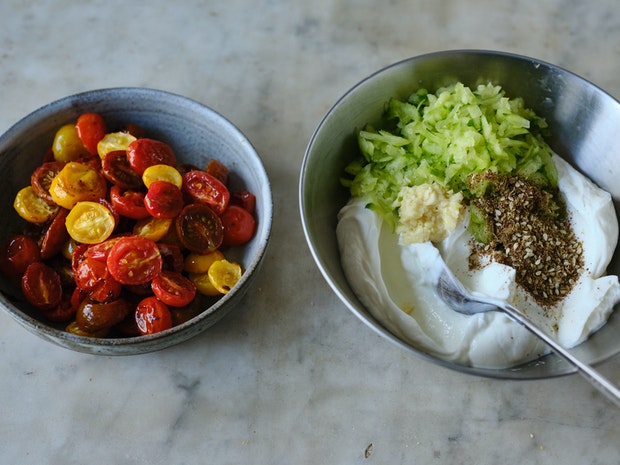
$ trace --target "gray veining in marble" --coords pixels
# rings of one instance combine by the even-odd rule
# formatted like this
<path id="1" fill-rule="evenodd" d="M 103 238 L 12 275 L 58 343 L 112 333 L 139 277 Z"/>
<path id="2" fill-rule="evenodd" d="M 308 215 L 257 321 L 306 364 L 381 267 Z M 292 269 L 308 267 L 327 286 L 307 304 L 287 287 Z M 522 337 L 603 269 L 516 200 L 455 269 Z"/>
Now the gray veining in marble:
<path id="1" fill-rule="evenodd" d="M 312 2 L 264 0 L 122 2 L 118 0 L 44 2 L 9 0 L 0 4 L 0 132 L 42 104 L 83 90 L 116 86 L 146 86 L 176 92 L 207 104 L 234 122 L 256 146 L 271 177 L 275 206 L 272 242 L 261 275 L 237 311 L 195 339 L 158 353 L 120 358 L 90 356 L 55 347 L 28 333 L 4 314 L 0 314 L 1 381 L 0 386 L 0 463 L 7 464 L 306 464 L 614 464 L 620 457 L 620 413 L 578 376 L 531 382 L 505 382 L 466 376 L 422 361 L 383 340 L 351 315 L 323 281 L 306 247 L 300 225 L 297 198 L 299 168 L 307 142 L 321 118 L 342 92 L 377 69 L 406 57 L 441 49 L 484 48 L 528 55 L 563 66 L 620 97 L 620 12 L 616 0 L 552 0 L 530 1 L 317 0 Z M 620 358 L 599 367 L 606 376 L 620 383 Z"/>

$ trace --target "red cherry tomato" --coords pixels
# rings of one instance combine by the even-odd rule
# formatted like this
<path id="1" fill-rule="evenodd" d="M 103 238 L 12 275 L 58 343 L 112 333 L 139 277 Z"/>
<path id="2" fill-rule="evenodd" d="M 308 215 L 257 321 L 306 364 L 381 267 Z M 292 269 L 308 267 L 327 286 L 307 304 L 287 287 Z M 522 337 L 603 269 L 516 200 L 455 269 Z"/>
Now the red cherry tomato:
<path id="1" fill-rule="evenodd" d="M 144 193 L 134 190 L 123 190 L 119 187 L 115 185 L 110 188 L 110 200 L 115 211 L 119 214 L 125 217 L 137 220 L 148 218 L 150 216 L 144 204 Z"/>
<path id="2" fill-rule="evenodd" d="M 211 159 L 206 166 L 205 171 L 206 172 L 216 178 L 225 185 L 227 184 L 229 171 L 226 165 L 216 159 Z"/>
<path id="3" fill-rule="evenodd" d="M 157 333 L 172 328 L 172 318 L 171 313 L 166 304 L 165 304 L 155 297 L 151 296 L 144 299 L 137 305 L 135 316 L 136 323 L 141 334 L 146 335 Z"/>
<path id="4" fill-rule="evenodd" d="M 230 205 L 220 217 L 222 222 L 224 231 L 223 238 L 223 244 L 228 245 L 242 245 L 249 241 L 254 235 L 256 226 L 256 222 L 253 216 L 248 211 L 241 207 L 234 205 Z"/>
<path id="5" fill-rule="evenodd" d="M 230 194 L 226 186 L 216 178 L 209 174 L 203 171 L 194 170 L 183 175 L 183 193 L 187 195 L 191 202 L 204 203 L 212 207 L 217 214 L 221 214 L 226 208 L 230 199 Z"/>
<path id="6" fill-rule="evenodd" d="M 21 277 L 31 263 L 39 261 L 41 259 L 39 246 L 31 236 L 21 235 L 15 235 L 7 240 L 2 246 L 0 250 L 0 271 L 7 276 Z"/>
<path id="7" fill-rule="evenodd" d="M 103 157 L 101 170 L 104 177 L 113 184 L 118 186 L 123 189 L 138 189 L 143 185 L 141 176 L 137 174 L 129 164 L 126 151 L 120 150 L 109 152 Z"/>
<path id="8" fill-rule="evenodd" d="M 236 205 L 241 207 L 248 211 L 249 213 L 254 214 L 255 211 L 256 199 L 255 195 L 250 192 L 246 190 L 234 191 L 236 192 L 231 193 L 230 204 Z"/>
<path id="9" fill-rule="evenodd" d="M 175 185 L 165 181 L 153 181 L 150 185 L 144 199 L 144 205 L 149 214 L 156 218 L 163 219 L 171 219 L 176 217 L 180 212 L 184 205 L 183 195 L 180 189 Z"/>
<path id="10" fill-rule="evenodd" d="M 42 236 L 41 247 L 41 260 L 47 260 L 59 253 L 70 237 L 65 224 L 69 211 L 68 209 L 60 208 L 58 212 L 48 227 L 47 227 Z"/>
<path id="11" fill-rule="evenodd" d="M 74 306 L 71 298 L 63 295 L 63 297 L 60 304 L 54 308 L 50 310 L 43 310 L 42 312 L 45 318 L 50 321 L 55 322 L 66 322 L 71 320 L 76 316 L 77 306 Z"/>
<path id="12" fill-rule="evenodd" d="M 207 204 L 195 203 L 186 206 L 177 217 L 175 221 L 175 225 L 178 237 L 183 246 L 193 252 L 200 253 L 205 253 L 218 249 L 222 243 L 224 232 L 222 222 L 220 218 Z"/>
<path id="13" fill-rule="evenodd" d="M 74 275 L 74 279 L 77 286 L 83 293 L 88 295 L 93 300 L 99 302 L 109 302 L 118 299 L 122 290 L 122 285 L 110 275 L 106 262 L 94 259 L 87 255 L 85 259 L 80 262 Z"/>
<path id="14" fill-rule="evenodd" d="M 128 302 L 123 299 L 119 299 L 106 303 L 95 302 L 89 299 L 84 299 L 77 310 L 76 317 L 76 323 L 81 330 L 89 333 L 93 333 L 115 325 L 124 320 L 131 311 L 131 307 Z"/>
<path id="15" fill-rule="evenodd" d="M 24 296 L 34 306 L 42 310 L 48 310 L 52 309 L 60 304 L 62 299 L 62 288 L 60 276 L 53 268 L 41 262 L 34 262 L 28 266 L 22 278 L 21 285 Z"/>
<path id="16" fill-rule="evenodd" d="M 196 288 L 193 282 L 178 272 L 166 271 L 162 271 L 159 275 L 154 278 L 151 284 L 152 289 L 156 297 L 169 306 L 178 307 L 182 307 L 190 304 L 196 296 Z"/>
<path id="17" fill-rule="evenodd" d="M 127 149 L 127 156 L 130 166 L 141 176 L 146 168 L 153 165 L 160 164 L 164 164 L 174 166 L 176 165 L 176 157 L 171 147 L 165 143 L 160 141 L 147 138 L 140 138 L 130 143 Z"/>
<path id="18" fill-rule="evenodd" d="M 37 195 L 50 205 L 55 205 L 55 202 L 50 194 L 50 186 L 54 177 L 62 170 L 66 163 L 61 161 L 51 161 L 49 162 L 45 162 L 34 170 L 31 176 L 31 184 Z"/>
<path id="19" fill-rule="evenodd" d="M 107 128 L 104 120 L 99 114 L 93 113 L 84 113 L 77 118 L 76 128 L 78 137 L 91 155 L 97 155 L 97 144 L 104 137 L 107 132 Z"/>
<path id="20" fill-rule="evenodd" d="M 184 258 L 182 253 L 180 247 L 171 244 L 161 243 L 157 243 L 158 247 L 162 256 L 163 262 L 163 270 L 182 272 L 184 263 Z"/>
<path id="21" fill-rule="evenodd" d="M 163 264 L 162 256 L 156 243 L 149 239 L 137 236 L 124 236 L 112 247 L 107 258 L 107 267 L 113 277 L 122 284 L 133 285 L 143 284 L 150 281 L 161 272 Z"/>

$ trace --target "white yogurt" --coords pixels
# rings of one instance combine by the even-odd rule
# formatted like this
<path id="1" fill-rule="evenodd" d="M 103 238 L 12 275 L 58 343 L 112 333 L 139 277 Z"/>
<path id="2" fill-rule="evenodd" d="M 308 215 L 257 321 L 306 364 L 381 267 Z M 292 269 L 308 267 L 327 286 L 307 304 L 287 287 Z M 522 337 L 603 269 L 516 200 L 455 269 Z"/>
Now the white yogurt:
<path id="1" fill-rule="evenodd" d="M 468 264 L 470 235 L 466 228 L 467 216 L 449 237 L 435 245 L 430 242 L 401 246 L 397 237 L 376 213 L 366 208 L 364 200 L 354 198 L 340 211 L 337 234 L 344 272 L 356 295 L 372 314 L 391 332 L 420 349 L 443 359 L 466 365 L 494 368 L 508 367 L 537 358 L 546 352 L 546 346 L 528 331 L 498 311 L 466 317 L 450 309 L 433 292 L 430 273 L 440 253 L 448 265 L 467 288 L 513 304 L 556 338 L 564 346 L 570 348 L 582 342 L 606 322 L 614 306 L 620 299 L 620 285 L 616 276 L 603 276 L 618 241 L 618 223 L 610 194 L 601 190 L 557 155 L 555 160 L 559 175 L 559 187 L 564 196 L 575 234 L 583 245 L 585 266 L 577 284 L 569 295 L 553 308 L 550 316 L 515 283 L 515 271 L 510 267 L 493 262 L 478 270 L 469 270 Z"/>

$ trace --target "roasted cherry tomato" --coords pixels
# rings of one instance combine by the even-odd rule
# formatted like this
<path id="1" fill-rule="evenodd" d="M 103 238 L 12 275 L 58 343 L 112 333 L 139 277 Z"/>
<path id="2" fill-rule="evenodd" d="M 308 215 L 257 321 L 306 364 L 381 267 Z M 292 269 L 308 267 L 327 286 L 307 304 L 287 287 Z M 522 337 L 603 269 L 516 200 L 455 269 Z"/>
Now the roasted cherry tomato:
<path id="1" fill-rule="evenodd" d="M 0 250 L 0 271 L 5 275 L 17 277 L 21 277 L 31 263 L 41 260 L 39 247 L 32 237 L 21 234 L 9 238 L 2 246 Z"/>
<path id="2" fill-rule="evenodd" d="M 98 338 L 102 338 L 106 337 L 109 332 L 110 328 L 108 327 L 104 328 L 100 330 L 91 332 L 85 331 L 79 327 L 76 321 L 73 321 L 66 326 L 65 331 L 76 336 Z"/>
<path id="3" fill-rule="evenodd" d="M 180 189 L 182 186 L 182 181 L 183 179 L 181 173 L 173 166 L 161 164 L 153 165 L 146 168 L 142 175 L 142 182 L 148 189 L 152 183 L 156 181 L 165 181 L 173 184 Z"/>
<path id="4" fill-rule="evenodd" d="M 106 124 L 102 117 L 96 113 L 84 113 L 78 117 L 76 124 L 76 129 L 78 137 L 91 155 L 97 155 L 97 144 L 103 139 L 107 132 Z"/>
<path id="5" fill-rule="evenodd" d="M 195 203 L 186 206 L 176 218 L 175 223 L 177 234 L 184 247 L 193 252 L 198 253 L 205 253 L 218 249 L 222 243 L 224 234 L 222 222 L 219 217 L 207 204 Z"/>
<path id="6" fill-rule="evenodd" d="M 182 307 L 191 303 L 195 297 L 196 293 L 196 287 L 191 281 L 179 272 L 167 271 L 163 271 L 153 279 L 151 285 L 153 291 L 156 297 L 169 306 L 178 307 Z"/>
<path id="7" fill-rule="evenodd" d="M 103 159 L 107 153 L 115 151 L 126 151 L 129 145 L 136 140 L 135 136 L 126 132 L 115 132 L 106 134 L 103 139 L 101 139 L 97 145 L 97 152 L 100 158 Z"/>
<path id="8" fill-rule="evenodd" d="M 209 204 L 217 214 L 221 214 L 226 208 L 230 199 L 230 194 L 226 186 L 216 178 L 203 171 L 194 170 L 183 175 L 183 192 L 192 202 Z"/>
<path id="9" fill-rule="evenodd" d="M 162 240 L 168 235 L 174 220 L 172 219 L 162 219 L 149 216 L 149 217 L 136 222 L 132 230 L 132 233 L 137 236 L 149 239 L 155 242 Z"/>
<path id="10" fill-rule="evenodd" d="M 59 128 L 55 135 L 52 146 L 54 157 L 55 160 L 65 162 L 74 161 L 83 156 L 88 154 L 88 151 L 80 139 L 75 124 L 67 124 Z"/>
<path id="11" fill-rule="evenodd" d="M 204 171 L 217 179 L 226 186 L 228 179 L 229 171 L 226 165 L 216 159 L 210 159 Z"/>
<path id="12" fill-rule="evenodd" d="M 150 281 L 162 271 L 163 264 L 163 260 L 158 247 L 155 242 L 146 238 L 134 236 L 124 236 L 112 247 L 107 258 L 107 267 L 113 277 L 121 283 L 131 285 L 142 284 Z"/>
<path id="13" fill-rule="evenodd" d="M 253 216 L 248 211 L 241 207 L 234 205 L 230 205 L 220 216 L 224 228 L 223 245 L 241 245 L 247 243 L 254 235 L 256 226 L 256 222 Z"/>
<path id="14" fill-rule="evenodd" d="M 83 201 L 76 203 L 67 216 L 66 221 L 66 228 L 71 238 L 78 242 L 88 244 L 95 244 L 106 240 L 112 233 L 115 227 L 115 218 L 111 211 L 105 206 L 98 202 Z"/>
<path id="15" fill-rule="evenodd" d="M 95 302 L 89 299 L 85 299 L 80 305 L 76 314 L 76 323 L 80 329 L 89 333 L 100 331 L 104 329 L 109 328 L 123 321 L 127 315 L 131 312 L 131 306 L 125 299 L 119 299 L 106 303 Z"/>
<path id="16" fill-rule="evenodd" d="M 231 193 L 230 204 L 239 206 L 243 208 L 249 212 L 249 213 L 254 214 L 255 211 L 256 199 L 255 195 L 250 192 L 246 190 L 239 190 Z"/>
<path id="17" fill-rule="evenodd" d="M 172 328 L 172 319 L 170 311 L 166 304 L 165 304 L 155 297 L 151 296 L 144 299 L 137 305 L 135 316 L 136 323 L 141 334 L 146 335 L 153 334 Z"/>
<path id="18" fill-rule="evenodd" d="M 48 320 L 54 322 L 66 322 L 70 321 L 74 318 L 76 313 L 77 307 L 72 305 L 71 298 L 63 296 L 61 303 L 52 309 L 48 310 L 42 310 L 44 317 Z"/>
<path id="19" fill-rule="evenodd" d="M 142 138 L 134 141 L 127 147 L 127 155 L 130 166 L 141 176 L 148 167 L 159 164 L 171 165 L 172 166 L 176 165 L 176 157 L 171 147 L 165 143 L 157 140 L 146 138 Z"/>
<path id="20" fill-rule="evenodd" d="M 221 296 L 222 294 L 210 281 L 208 273 L 204 272 L 205 273 L 190 273 L 189 278 L 194 284 L 196 287 L 197 291 L 204 295 L 213 297 L 217 296 Z"/>
<path id="21" fill-rule="evenodd" d="M 209 268 L 214 262 L 225 258 L 224 254 L 219 250 L 215 250 L 206 254 L 188 253 L 184 259 L 183 269 L 189 273 L 196 274 L 207 273 Z"/>
<path id="22" fill-rule="evenodd" d="M 180 189 L 175 185 L 165 181 L 153 181 L 150 185 L 144 199 L 144 205 L 149 214 L 156 218 L 163 219 L 171 219 L 176 217 L 180 212 L 184 205 L 183 195 Z"/>
<path id="23" fill-rule="evenodd" d="M 163 270 L 174 271 L 179 272 L 183 271 L 184 262 L 184 258 L 180 248 L 178 246 L 161 242 L 157 244 L 163 259 Z"/>
<path id="24" fill-rule="evenodd" d="M 31 176 L 31 184 L 37 195 L 51 205 L 56 205 L 56 204 L 49 192 L 53 178 L 62 170 L 66 163 L 57 161 L 53 161 L 49 162 L 46 162 L 35 169 Z"/>
<path id="25" fill-rule="evenodd" d="M 49 204 L 36 194 L 35 190 L 31 186 L 27 186 L 18 191 L 14 201 L 14 209 L 23 219 L 31 223 L 39 224 L 47 222 L 54 217 L 57 212 L 59 207 L 55 205 L 53 206 Z"/>
<path id="26" fill-rule="evenodd" d="M 113 184 L 123 189 L 137 189 L 141 188 L 143 184 L 142 179 L 130 166 L 125 151 L 111 151 L 106 154 L 102 160 L 102 173 L 105 178 Z"/>
<path id="27" fill-rule="evenodd" d="M 59 274 L 52 268 L 42 262 L 34 262 L 28 266 L 22 278 L 21 283 L 22 291 L 26 299 L 34 306 L 42 310 L 49 310 L 54 308 L 60 304 L 62 299 L 62 286 Z"/>
<path id="28" fill-rule="evenodd" d="M 242 271 L 241 267 L 238 263 L 221 260 L 213 263 L 208 271 L 208 276 L 211 283 L 217 290 L 223 294 L 228 293 L 240 279 L 242 275 Z"/>
<path id="29" fill-rule="evenodd" d="M 144 204 L 145 193 L 135 190 L 124 190 L 115 185 L 110 188 L 110 200 L 116 212 L 121 215 L 131 219 L 139 220 L 151 217 Z"/>
<path id="30" fill-rule="evenodd" d="M 122 290 L 122 285 L 112 277 L 107 268 L 106 262 L 91 258 L 88 254 L 86 258 L 80 262 L 74 275 L 75 283 L 79 289 L 93 300 L 99 302 L 109 302 L 115 300 L 119 297 Z"/>
<path id="31" fill-rule="evenodd" d="M 62 169 L 53 179 L 50 186 L 50 194 L 56 204 L 67 209 L 71 209 L 78 201 L 97 201 L 106 197 L 108 185 L 106 180 L 98 170 L 86 164 L 77 162 L 68 162 Z"/>
<path id="32" fill-rule="evenodd" d="M 41 251 L 41 259 L 47 260 L 59 253 L 70 238 L 66 226 L 66 219 L 70 210 L 60 208 L 57 214 L 43 233 L 40 247 Z"/>

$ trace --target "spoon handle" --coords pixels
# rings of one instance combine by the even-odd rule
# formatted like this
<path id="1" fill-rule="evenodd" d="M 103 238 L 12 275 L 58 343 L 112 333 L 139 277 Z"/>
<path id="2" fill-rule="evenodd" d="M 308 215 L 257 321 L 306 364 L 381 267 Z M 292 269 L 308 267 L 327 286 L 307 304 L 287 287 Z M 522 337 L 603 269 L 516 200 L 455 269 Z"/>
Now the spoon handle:
<path id="1" fill-rule="evenodd" d="M 570 363 L 578 370 L 580 374 L 617 406 L 620 407 L 620 389 L 617 387 L 591 366 L 583 362 L 574 356 L 545 332 L 532 322 L 513 306 L 505 304 L 500 306 L 513 320 L 521 324 L 545 342 L 551 349 Z"/>

